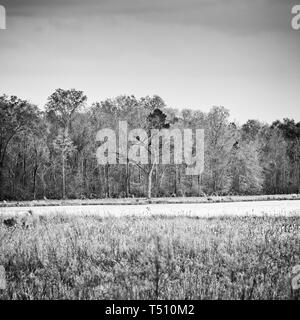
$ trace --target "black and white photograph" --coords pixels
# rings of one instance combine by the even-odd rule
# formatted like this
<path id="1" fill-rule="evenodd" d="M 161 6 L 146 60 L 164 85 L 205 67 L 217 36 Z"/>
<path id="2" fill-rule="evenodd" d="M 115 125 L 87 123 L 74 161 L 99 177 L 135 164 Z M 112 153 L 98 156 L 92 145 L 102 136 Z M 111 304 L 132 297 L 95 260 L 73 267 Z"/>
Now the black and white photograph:
<path id="1" fill-rule="evenodd" d="M 104 304 L 98 315 L 107 318 L 143 318 L 161 316 L 200 317 L 195 303 L 208 300 L 300 300 L 300 0 L 0 0 L 0 300 L 95 300 Z"/>

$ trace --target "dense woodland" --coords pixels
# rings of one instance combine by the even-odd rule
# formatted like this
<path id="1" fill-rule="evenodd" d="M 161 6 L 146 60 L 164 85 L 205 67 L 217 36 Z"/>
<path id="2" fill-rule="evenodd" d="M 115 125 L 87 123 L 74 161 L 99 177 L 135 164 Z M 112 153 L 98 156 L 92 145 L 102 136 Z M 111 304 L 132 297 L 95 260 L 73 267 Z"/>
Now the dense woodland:
<path id="1" fill-rule="evenodd" d="M 212 107 L 208 113 L 191 109 L 178 110 L 169 108 L 159 96 L 147 97 L 139 99 L 133 96 L 122 96 L 88 105 L 86 97 L 82 91 L 57 89 L 49 98 L 43 110 L 29 102 L 14 96 L 0 95 L 0 200 L 15 200 L 77 198 L 95 198 L 195 196 L 241 194 L 267 194 L 300 193 L 300 124 L 291 119 L 278 120 L 269 125 L 256 120 L 250 120 L 243 125 L 229 121 L 229 111 L 223 107 Z M 151 129 L 174 128 L 203 128 L 205 132 L 205 170 L 201 176 L 185 176 L 185 165 L 171 164 L 142 165 L 131 162 L 129 158 L 126 165 L 98 165 L 96 157 L 97 143 L 95 138 L 97 131 L 103 128 L 113 128 L 117 133 L 119 120 L 126 120 L 130 128 L 144 128 L 147 132 Z"/>

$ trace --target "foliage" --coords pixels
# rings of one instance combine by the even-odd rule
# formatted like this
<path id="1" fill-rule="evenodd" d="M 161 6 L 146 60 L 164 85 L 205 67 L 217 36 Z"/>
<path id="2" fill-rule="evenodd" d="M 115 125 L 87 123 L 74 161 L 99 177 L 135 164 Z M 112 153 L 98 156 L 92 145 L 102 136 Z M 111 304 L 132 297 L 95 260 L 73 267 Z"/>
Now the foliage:
<path id="1" fill-rule="evenodd" d="M 26 131 L 28 135 L 28 133 L 37 134 L 36 129 L 40 120 L 40 113 L 37 107 L 31 104 L 27 100 L 22 100 L 14 96 L 9 97 L 5 95 L 0 96 L 0 199 L 3 198 L 3 193 L 5 185 L 5 168 L 7 157 L 7 152 L 14 139 L 19 135 L 21 135 Z"/>
<path id="2" fill-rule="evenodd" d="M 69 198 L 167 197 L 182 196 L 273 194 L 291 194 L 300 192 L 300 124 L 291 119 L 276 121 L 270 125 L 252 119 L 241 125 L 230 121 L 229 110 L 223 107 L 213 107 L 207 112 L 188 109 L 179 110 L 167 107 L 163 99 L 158 96 L 147 96 L 139 99 L 134 96 L 121 96 L 94 103 L 85 109 L 87 98 L 82 91 L 57 89 L 48 99 L 44 113 L 40 112 L 37 107 L 16 97 L 0 96 L 0 200 L 24 200 L 50 198 L 54 199 Z M 152 129 L 174 128 L 182 130 L 185 128 L 205 130 L 205 169 L 201 176 L 185 176 L 185 165 L 173 164 L 174 148 L 171 144 L 171 164 L 138 165 L 128 157 L 127 164 L 98 166 L 96 159 L 96 134 L 100 129 L 111 128 L 117 133 L 117 142 L 120 135 L 118 125 L 120 120 L 127 121 L 129 129 L 142 128 L 149 134 Z M 57 146 L 58 138 L 61 134 L 68 136 L 68 144 L 73 148 L 66 158 Z M 60 182 L 63 172 L 67 185 L 65 189 Z M 147 142 L 145 146 L 150 157 L 150 146 Z"/>

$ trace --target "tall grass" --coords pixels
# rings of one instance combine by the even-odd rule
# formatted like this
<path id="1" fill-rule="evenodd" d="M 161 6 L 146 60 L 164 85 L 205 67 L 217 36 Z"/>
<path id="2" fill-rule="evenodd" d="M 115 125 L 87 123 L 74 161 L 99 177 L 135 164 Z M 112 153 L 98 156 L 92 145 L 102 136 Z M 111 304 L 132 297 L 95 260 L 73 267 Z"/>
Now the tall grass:
<path id="1" fill-rule="evenodd" d="M 75 216 L 51 215 L 38 217 L 24 228 L 20 225 L 15 228 L 8 229 L 1 223 L 0 228 L 0 265 L 4 265 L 7 275 L 7 289 L 0 292 L 0 299 L 287 299 L 294 298 L 290 286 L 290 273 L 293 266 L 300 263 L 300 217 L 230 217 L 205 219 L 186 217 L 159 216 L 115 218 L 101 218 L 94 216 Z"/>

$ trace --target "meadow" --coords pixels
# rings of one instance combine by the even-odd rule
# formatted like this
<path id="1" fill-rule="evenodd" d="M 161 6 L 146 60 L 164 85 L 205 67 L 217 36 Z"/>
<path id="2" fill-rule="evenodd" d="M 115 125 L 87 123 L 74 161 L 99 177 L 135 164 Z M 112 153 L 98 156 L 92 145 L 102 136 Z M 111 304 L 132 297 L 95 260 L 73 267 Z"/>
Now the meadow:
<path id="1" fill-rule="evenodd" d="M 10 229 L 0 222 L 0 263 L 6 270 L 7 289 L 0 291 L 0 299 L 298 299 L 297 293 L 291 291 L 291 269 L 300 262 L 300 217 L 291 213 L 286 217 L 270 216 L 224 216 L 203 218 L 198 216 L 162 215 L 128 216 L 122 217 L 91 215 L 65 215 L 59 214 L 35 215 L 25 224 L 19 223 Z"/>

